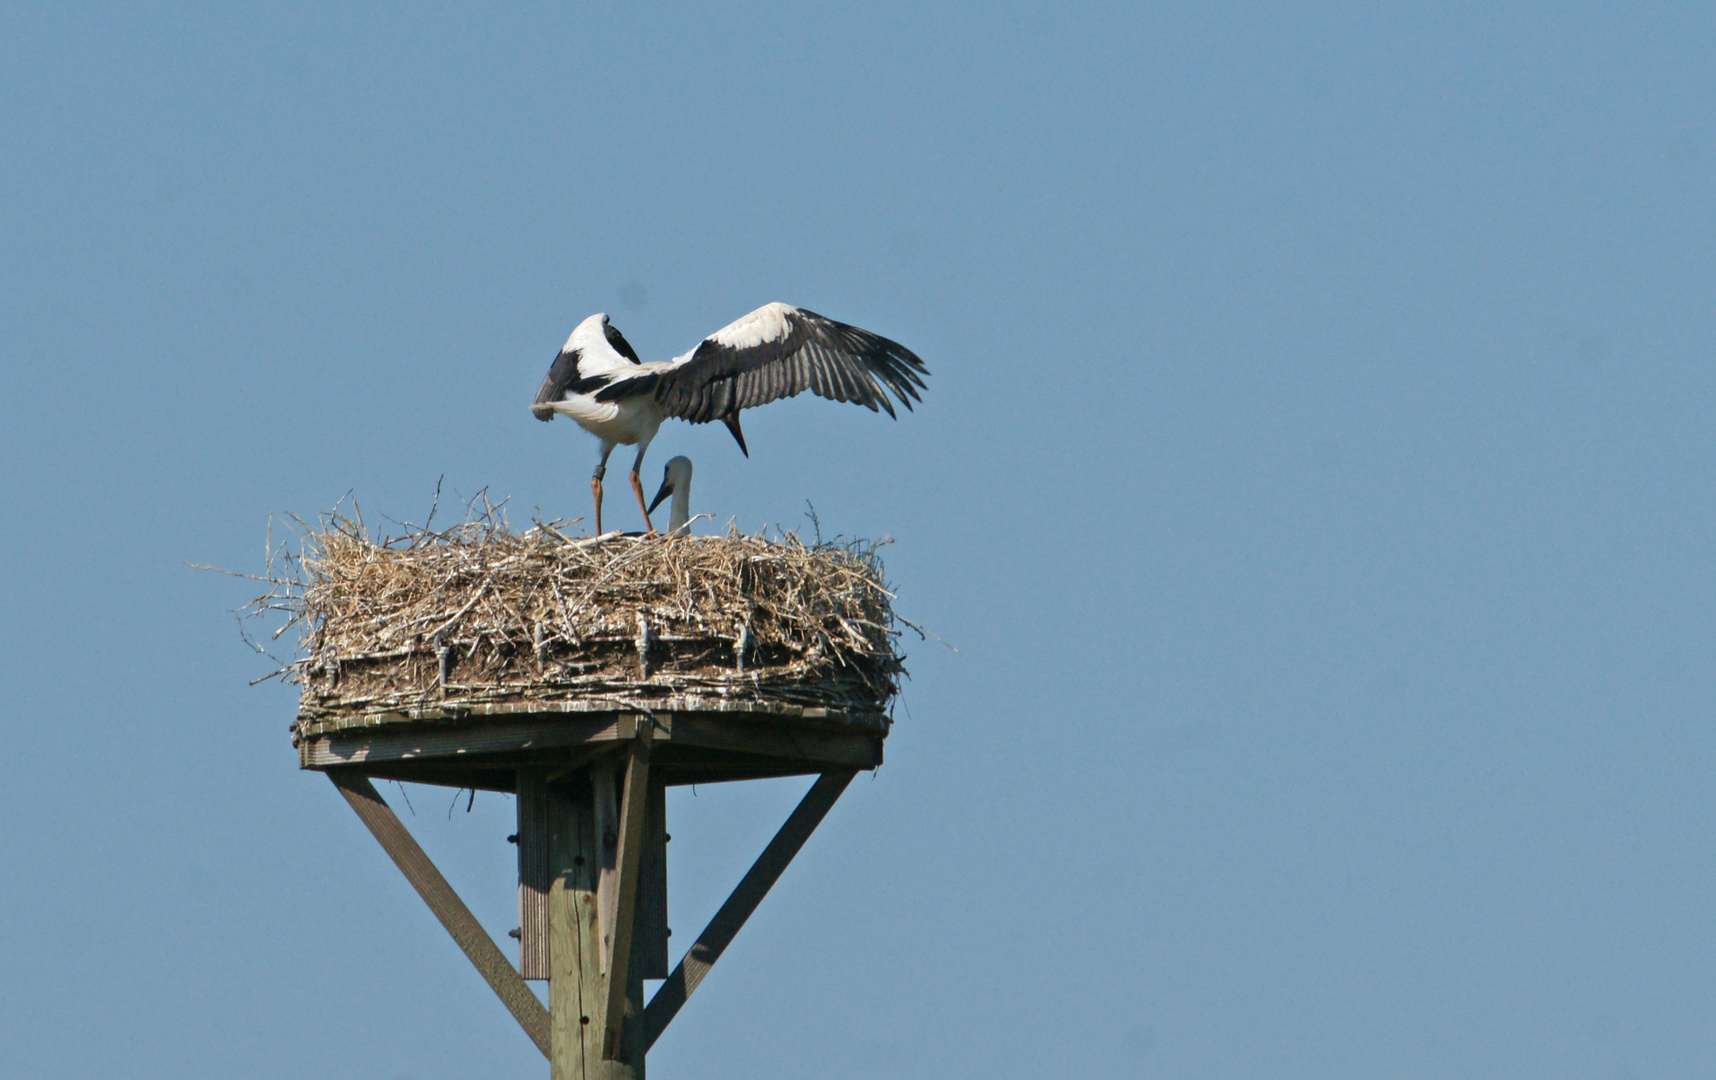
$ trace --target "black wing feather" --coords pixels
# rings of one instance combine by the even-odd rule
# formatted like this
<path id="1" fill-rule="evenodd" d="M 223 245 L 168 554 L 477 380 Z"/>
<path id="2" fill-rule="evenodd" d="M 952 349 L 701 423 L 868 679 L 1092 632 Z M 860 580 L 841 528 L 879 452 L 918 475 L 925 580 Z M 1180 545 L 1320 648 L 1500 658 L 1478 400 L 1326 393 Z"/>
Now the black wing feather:
<path id="1" fill-rule="evenodd" d="M 582 384 L 593 380 L 581 379 L 578 370 L 579 350 L 571 349 L 562 352 L 556 357 L 533 402 L 532 411 L 536 418 L 543 421 L 553 420 L 554 413 L 550 405 L 563 399 L 567 391 L 589 392 Z"/>
<path id="2" fill-rule="evenodd" d="M 604 402 L 617 401 L 655 392 L 661 377 L 659 372 L 632 376 L 621 372 L 599 377 L 602 381 L 596 385 L 601 388 L 592 387 L 596 400 Z"/>
<path id="3" fill-rule="evenodd" d="M 609 343 L 618 353 L 626 358 L 633 364 L 640 364 L 641 360 L 635 350 L 617 329 L 610 324 L 604 326 L 605 337 Z"/>
<path id="4" fill-rule="evenodd" d="M 619 377 L 620 373 L 610 372 L 581 378 L 578 367 L 581 357 L 581 349 L 567 349 L 557 356 L 539 389 L 532 406 L 532 413 L 541 421 L 552 420 L 554 413 L 550 405 L 563 399 L 567 393 L 588 394 L 606 386 Z M 641 364 L 637 352 L 613 325 L 604 324 L 603 329 L 607 341 L 614 350 L 633 364 Z"/>
<path id="5" fill-rule="evenodd" d="M 686 363 L 660 374 L 655 386 L 656 397 L 665 414 L 700 424 L 808 390 L 827 399 L 858 404 L 896 416 L 889 391 L 910 411 L 929 371 L 920 358 L 900 344 L 870 332 L 796 308 L 786 318 L 788 330 L 781 338 L 738 349 L 709 338 L 704 340 Z M 628 380 L 628 390 L 641 380 Z"/>

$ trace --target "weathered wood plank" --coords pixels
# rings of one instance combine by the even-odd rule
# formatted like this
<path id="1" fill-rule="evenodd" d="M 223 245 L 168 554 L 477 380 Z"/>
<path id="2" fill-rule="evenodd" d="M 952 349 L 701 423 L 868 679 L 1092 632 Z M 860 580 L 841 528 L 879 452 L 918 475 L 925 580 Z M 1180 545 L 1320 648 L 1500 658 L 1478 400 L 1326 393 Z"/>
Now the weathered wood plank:
<path id="1" fill-rule="evenodd" d="M 521 977 L 443 877 L 366 776 L 334 770 L 328 776 L 365 825 L 545 1056 L 551 1052 L 549 1015 Z"/>
<path id="2" fill-rule="evenodd" d="M 624 748 L 622 743 L 607 741 L 578 747 L 505 755 L 365 763 L 360 769 L 379 785 L 384 780 L 511 793 L 515 790 L 518 768 L 538 764 L 549 766 L 549 783 L 582 770 L 594 756 L 614 753 Z M 669 787 L 691 784 L 709 784 L 798 775 L 815 777 L 833 765 L 811 761 L 801 761 L 667 743 L 657 740 L 651 775 Z M 871 769 L 882 762 L 880 750 L 868 763 L 856 767 Z"/>
<path id="3" fill-rule="evenodd" d="M 550 1011 L 552 1015 L 551 1073 L 553 1080 L 643 1080 L 645 1057 L 640 1037 L 634 1038 L 627 1061 L 603 1059 L 600 1011 L 604 1004 L 604 981 L 599 965 L 600 944 L 596 914 L 596 881 L 600 840 L 596 834 L 591 786 L 581 778 L 574 786 L 552 785 L 549 800 L 552 882 L 550 892 Z M 634 997 L 641 999 L 641 984 Z"/>
<path id="4" fill-rule="evenodd" d="M 468 704 L 455 703 L 432 705 L 406 711 L 388 710 L 348 717 L 300 718 L 293 728 L 299 738 L 317 737 L 337 731 L 383 728 L 398 725 L 453 722 L 494 717 L 537 717 L 612 712 L 616 707 L 610 698 L 577 698 L 555 701 L 527 701 Z M 628 709 L 648 708 L 658 715 L 693 712 L 710 712 L 754 716 L 771 720 L 837 727 L 863 727 L 886 734 L 892 722 L 886 714 L 774 702 L 743 701 L 696 695 L 676 695 L 664 699 L 622 706 Z"/>
<path id="5" fill-rule="evenodd" d="M 550 825 L 550 1008 L 552 1026 L 551 1071 L 552 1080 L 583 1080 L 596 1074 L 593 1068 L 599 1061 L 599 1053 L 593 1061 L 586 1045 L 594 1005 L 586 996 L 599 986 L 599 973 L 594 973 L 594 939 L 593 845 L 588 837 L 593 828 L 586 800 L 570 799 L 553 790 L 548 797 Z"/>
<path id="6" fill-rule="evenodd" d="M 588 773 L 593 795 L 595 834 L 597 838 L 597 924 L 600 943 L 599 969 L 605 974 L 608 970 L 608 955 L 607 944 L 612 930 L 618 893 L 617 864 L 619 804 L 616 793 L 613 762 L 603 761 L 590 766 Z"/>
<path id="7" fill-rule="evenodd" d="M 453 761 L 446 763 L 419 761 L 365 763 L 360 770 L 374 781 L 395 780 L 402 782 L 511 793 L 515 791 L 517 764 L 509 762 L 487 762 L 479 764 L 467 761 Z"/>
<path id="8" fill-rule="evenodd" d="M 835 731 L 770 725 L 750 720 L 709 714 L 677 714 L 673 718 L 669 742 L 673 745 L 697 746 L 822 764 L 825 768 L 829 766 L 871 767 L 879 762 L 881 738 L 867 731 Z"/>
<path id="9" fill-rule="evenodd" d="M 700 750 L 690 751 L 670 744 L 664 749 L 659 742 L 651 770 L 669 787 L 697 784 L 711 784 L 793 776 L 817 777 L 834 766 L 807 761 L 793 761 L 756 755 Z M 878 747 L 878 753 L 868 764 L 844 766 L 868 770 L 883 763 Z"/>
<path id="10" fill-rule="evenodd" d="M 547 770 L 539 765 L 519 768 L 517 778 L 517 833 L 519 897 L 519 972 L 525 980 L 547 980 L 550 976 L 548 930 L 548 911 L 550 876 Z"/>
<path id="11" fill-rule="evenodd" d="M 819 777 L 647 1006 L 643 1018 L 643 1042 L 646 1050 L 653 1045 L 775 883 L 855 775 L 855 770 L 828 771 Z"/>
<path id="12" fill-rule="evenodd" d="M 549 721 L 508 722 L 454 727 L 438 731 L 353 730 L 320 736 L 299 745 L 301 768 L 324 769 L 356 764 L 548 749 L 630 737 L 629 730 L 622 736 L 618 718 L 615 714 L 590 714 Z"/>
<path id="13" fill-rule="evenodd" d="M 586 768 L 591 761 L 603 756 L 613 754 L 615 750 L 615 744 L 610 742 L 599 742 L 594 744 L 579 746 L 555 755 L 551 762 L 548 777 L 550 782 L 562 779 Z"/>
<path id="14" fill-rule="evenodd" d="M 364 728 L 331 733 L 305 740 L 299 747 L 301 768 L 326 769 L 358 764 L 384 767 L 389 763 L 420 762 L 440 765 L 466 759 L 478 762 L 492 755 L 538 755 L 545 751 L 630 740 L 635 727 L 634 713 L 590 713 L 551 719 L 509 720 L 451 725 L 439 729 L 405 728 Z M 657 716 L 655 742 L 748 754 L 833 767 L 870 768 L 881 762 L 882 735 L 864 728 L 834 729 L 783 724 L 744 714 L 682 713 Z"/>
<path id="15" fill-rule="evenodd" d="M 634 955 L 640 979 L 665 979 L 670 973 L 665 804 L 666 788 L 652 762 L 645 841 L 640 857 L 637 925 L 633 933 L 638 946 Z"/>
<path id="16" fill-rule="evenodd" d="M 617 874 L 616 893 L 607 937 L 603 944 L 607 982 L 604 1022 L 603 1054 L 609 1058 L 623 1055 L 622 1036 L 627 1017 L 633 947 L 632 932 L 636 916 L 639 867 L 647 817 L 651 744 L 650 724 L 643 723 L 629 747 L 618 824 Z"/>

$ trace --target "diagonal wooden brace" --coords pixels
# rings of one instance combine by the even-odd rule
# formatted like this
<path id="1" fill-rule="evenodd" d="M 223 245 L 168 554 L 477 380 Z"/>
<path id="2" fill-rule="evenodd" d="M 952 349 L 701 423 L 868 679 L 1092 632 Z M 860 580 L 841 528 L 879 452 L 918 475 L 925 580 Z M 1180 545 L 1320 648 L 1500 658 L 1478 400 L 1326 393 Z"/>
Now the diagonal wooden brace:
<path id="1" fill-rule="evenodd" d="M 341 770 L 329 770 L 328 776 L 367 827 L 546 1058 L 550 1055 L 550 1017 L 546 1009 L 450 886 L 366 776 Z"/>
<path id="2" fill-rule="evenodd" d="M 654 726 L 646 720 L 639 723 L 637 734 L 628 747 L 617 831 L 617 848 L 612 869 L 612 884 L 603 881 L 601 910 L 603 914 L 602 966 L 606 974 L 603 1056 L 611 1059 L 619 1053 L 625 1014 L 637 901 L 640 861 L 648 809 L 650 746 Z M 609 873 L 604 866 L 604 880 Z"/>
<path id="3" fill-rule="evenodd" d="M 646 1007 L 643 1018 L 645 1049 L 652 1046 L 764 898 L 855 775 L 855 769 L 823 772 Z"/>

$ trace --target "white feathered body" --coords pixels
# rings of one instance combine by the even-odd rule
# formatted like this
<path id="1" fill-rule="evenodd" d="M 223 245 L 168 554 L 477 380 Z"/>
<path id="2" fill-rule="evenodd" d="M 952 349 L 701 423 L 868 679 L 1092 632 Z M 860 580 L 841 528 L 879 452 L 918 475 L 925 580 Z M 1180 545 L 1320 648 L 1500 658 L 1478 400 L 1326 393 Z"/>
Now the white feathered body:
<path id="1" fill-rule="evenodd" d="M 604 442 L 627 445 L 646 443 L 653 439 L 664 417 L 653 396 L 641 395 L 614 401 L 598 401 L 594 393 L 567 392 L 561 399 L 543 404 L 554 412 L 568 416 Z M 598 313 L 582 321 L 570 335 L 560 352 L 576 355 L 577 374 L 581 379 L 601 376 L 631 377 L 674 367 L 672 362 L 637 363 L 618 352 L 606 337 L 606 315 Z"/>
<path id="2" fill-rule="evenodd" d="M 654 399 L 641 396 L 614 402 L 600 402 L 592 394 L 571 394 L 551 406 L 555 412 L 568 416 L 590 432 L 606 442 L 629 445 L 652 440 L 663 421 L 663 416 Z"/>

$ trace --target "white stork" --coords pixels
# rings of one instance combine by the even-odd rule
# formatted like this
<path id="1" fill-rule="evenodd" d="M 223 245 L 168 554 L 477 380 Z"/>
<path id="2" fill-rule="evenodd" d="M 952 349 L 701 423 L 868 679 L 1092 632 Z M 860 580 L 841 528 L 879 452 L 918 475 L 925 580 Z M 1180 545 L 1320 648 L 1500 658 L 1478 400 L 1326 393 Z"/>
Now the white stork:
<path id="1" fill-rule="evenodd" d="M 647 508 L 652 513 L 665 498 L 672 497 L 667 535 L 672 536 L 685 531 L 690 521 L 689 494 L 693 468 L 689 458 L 679 454 L 665 464 L 663 482 L 658 492 Z"/>
<path id="2" fill-rule="evenodd" d="M 600 439 L 599 460 L 592 477 L 597 535 L 601 535 L 602 482 L 608 457 L 617 444 L 639 446 L 629 478 L 650 534 L 655 533 L 638 475 L 645 451 L 665 418 L 676 417 L 696 424 L 722 420 L 748 458 L 738 412 L 808 390 L 831 400 L 856 403 L 895 416 L 888 390 L 909 410 L 928 370 L 914 353 L 885 337 L 779 302 L 763 306 L 703 340 L 695 349 L 670 361 L 644 363 L 604 313 L 594 314 L 579 324 L 555 359 L 531 407 L 535 417 L 546 422 L 562 412 Z"/>

